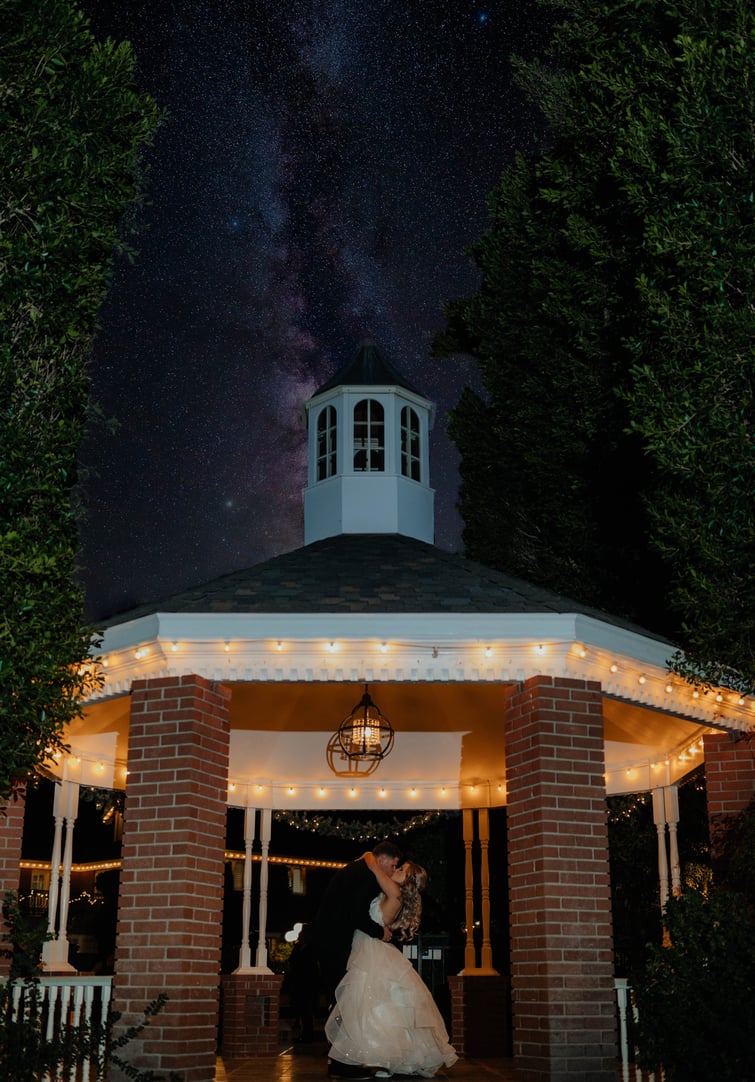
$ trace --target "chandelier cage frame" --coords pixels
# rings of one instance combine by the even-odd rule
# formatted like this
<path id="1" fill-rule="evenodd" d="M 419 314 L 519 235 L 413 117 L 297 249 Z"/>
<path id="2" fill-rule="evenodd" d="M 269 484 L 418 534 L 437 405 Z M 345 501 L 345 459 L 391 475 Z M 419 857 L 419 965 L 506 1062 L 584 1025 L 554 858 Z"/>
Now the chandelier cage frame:
<path id="1" fill-rule="evenodd" d="M 394 745 L 395 735 L 392 725 L 373 701 L 369 693 L 368 685 L 365 685 L 364 693 L 361 699 L 341 723 L 335 735 L 335 747 L 351 763 L 359 763 L 372 764 L 372 769 L 389 754 Z"/>

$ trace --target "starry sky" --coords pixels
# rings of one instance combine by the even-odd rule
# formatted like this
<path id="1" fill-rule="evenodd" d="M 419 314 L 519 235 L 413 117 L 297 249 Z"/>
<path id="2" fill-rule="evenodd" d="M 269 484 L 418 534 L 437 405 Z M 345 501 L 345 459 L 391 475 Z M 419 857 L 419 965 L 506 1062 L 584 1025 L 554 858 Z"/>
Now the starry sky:
<path id="1" fill-rule="evenodd" d="M 93 425 L 82 448 L 83 502 L 81 565 L 89 618 L 96 620 L 296 548 L 303 543 L 302 490 L 307 477 L 302 403 L 352 355 L 366 334 L 438 408 L 431 447 L 431 483 L 436 491 L 436 543 L 445 550 L 461 551 L 461 522 L 455 509 L 459 463 L 446 434 L 446 416 L 466 384 L 476 385 L 476 370 L 470 358 L 431 359 L 430 342 L 443 325 L 442 304 L 475 291 L 478 278 L 466 250 L 488 227 L 487 196 L 517 149 L 528 153 L 536 143 L 537 120 L 511 79 L 510 56 L 540 54 L 549 34 L 536 0 L 497 0 L 484 7 L 464 0 L 266 0 L 84 0 L 95 36 L 130 40 L 138 59 L 140 86 L 154 97 L 166 115 L 147 160 L 146 204 L 136 213 L 138 259 L 117 261 L 94 345 L 91 367 L 94 400 L 113 425 Z"/>

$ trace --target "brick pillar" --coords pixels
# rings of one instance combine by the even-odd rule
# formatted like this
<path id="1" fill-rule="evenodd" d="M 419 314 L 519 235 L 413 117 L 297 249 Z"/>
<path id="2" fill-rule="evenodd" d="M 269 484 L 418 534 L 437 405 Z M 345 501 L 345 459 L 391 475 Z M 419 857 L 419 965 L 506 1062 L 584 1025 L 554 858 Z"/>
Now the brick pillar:
<path id="1" fill-rule="evenodd" d="M 126 798 L 114 984 L 114 1007 L 122 1013 L 118 1033 L 141 1018 L 143 1008 L 163 991 L 169 997 L 166 1006 L 139 1037 L 128 1044 L 122 1054 L 129 1063 L 163 1073 L 176 1071 L 185 1082 L 213 1082 L 216 1060 L 228 763 L 230 734 L 228 690 L 194 675 L 136 682 L 132 689 Z M 122 1078 L 121 1072 L 110 1071 L 111 1080 Z"/>
<path id="2" fill-rule="evenodd" d="M 753 746 L 753 734 L 742 734 L 737 738 L 727 733 L 713 733 L 704 735 L 704 746 L 708 816 L 710 826 L 712 853 L 714 857 L 718 855 L 718 836 L 721 830 L 749 805 L 755 794 L 755 750 Z"/>
<path id="3" fill-rule="evenodd" d="M 448 980 L 451 1010 L 450 1040 L 459 1057 L 488 1058 L 511 1057 L 510 994 L 508 978 L 500 975 L 478 975 L 472 974 L 449 975 Z"/>
<path id="4" fill-rule="evenodd" d="M 17 892 L 19 887 L 20 865 L 25 808 L 25 787 L 17 790 L 15 799 L 11 798 L 4 808 L 0 809 L 0 905 L 7 891 Z M 7 978 L 10 971 L 10 958 L 0 956 L 0 980 Z M 1 931 L 7 931 L 4 926 Z"/>
<path id="5" fill-rule="evenodd" d="M 599 683 L 537 676 L 507 694 L 505 722 L 508 807 L 508 842 L 514 1059 L 520 1082 L 616 1082 L 618 1074 L 612 931 L 606 814 L 602 704 Z"/>
<path id="6" fill-rule="evenodd" d="M 223 1018 L 222 1051 L 224 1059 L 231 1060 L 252 1057 L 278 1056 L 280 1040 L 280 997 L 283 975 L 255 973 L 225 975 L 222 982 L 223 998 Z"/>

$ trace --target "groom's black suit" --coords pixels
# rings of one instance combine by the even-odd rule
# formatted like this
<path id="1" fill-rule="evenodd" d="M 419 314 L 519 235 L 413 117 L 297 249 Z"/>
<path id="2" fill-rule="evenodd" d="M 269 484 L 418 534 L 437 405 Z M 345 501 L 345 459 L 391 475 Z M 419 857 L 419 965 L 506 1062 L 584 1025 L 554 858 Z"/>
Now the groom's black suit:
<path id="1" fill-rule="evenodd" d="M 382 938 L 384 929 L 370 918 L 369 911 L 370 902 L 380 892 L 375 877 L 363 860 L 357 860 L 335 873 L 325 891 L 315 923 L 316 941 L 321 981 L 331 1006 L 335 1000 L 335 990 L 346 970 L 355 928 L 375 938 Z"/>

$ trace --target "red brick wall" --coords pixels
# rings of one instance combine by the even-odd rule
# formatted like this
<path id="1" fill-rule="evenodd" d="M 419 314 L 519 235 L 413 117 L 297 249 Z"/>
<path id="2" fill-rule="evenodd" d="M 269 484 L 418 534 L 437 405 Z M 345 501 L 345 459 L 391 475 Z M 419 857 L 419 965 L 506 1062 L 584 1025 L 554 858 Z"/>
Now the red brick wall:
<path id="1" fill-rule="evenodd" d="M 511 1054 L 510 1009 L 508 980 L 505 976 L 462 974 L 448 976 L 451 1012 L 450 1023 L 450 1040 L 459 1057 L 488 1058 L 509 1058 Z"/>
<path id="2" fill-rule="evenodd" d="M 120 1030 L 140 1019 L 144 1006 L 164 991 L 169 997 L 166 1006 L 139 1038 L 128 1045 L 123 1056 L 136 1065 L 163 1072 L 176 1071 L 187 1082 L 209 1082 L 215 1077 L 229 738 L 229 691 L 196 676 L 135 682 L 132 691 L 127 783 L 113 1004 L 123 1015 Z"/>
<path id="3" fill-rule="evenodd" d="M 283 975 L 272 974 L 232 974 L 223 978 L 223 1015 L 222 1056 L 229 1060 L 251 1057 L 277 1056 L 279 1051 L 280 995 Z"/>
<path id="4" fill-rule="evenodd" d="M 508 830 L 514 1056 L 519 1077 L 524 1082 L 612 1082 L 618 1079 L 609 870 L 604 773 L 603 718 L 599 683 L 536 676 L 508 693 L 505 720 L 508 806 Z"/>
<path id="5" fill-rule="evenodd" d="M 0 809 L 0 902 L 8 891 L 18 891 L 20 872 L 19 866 L 20 862 L 25 808 L 25 790 L 21 789 L 17 800 L 11 800 L 4 808 Z M 7 977 L 11 960 L 0 956 L 0 979 Z"/>
<path id="6" fill-rule="evenodd" d="M 733 739 L 727 732 L 704 735 L 704 748 L 708 813 L 714 857 L 716 848 L 716 836 L 722 825 L 745 809 L 755 795 L 755 741 L 752 734 L 744 734 L 738 739 Z"/>

